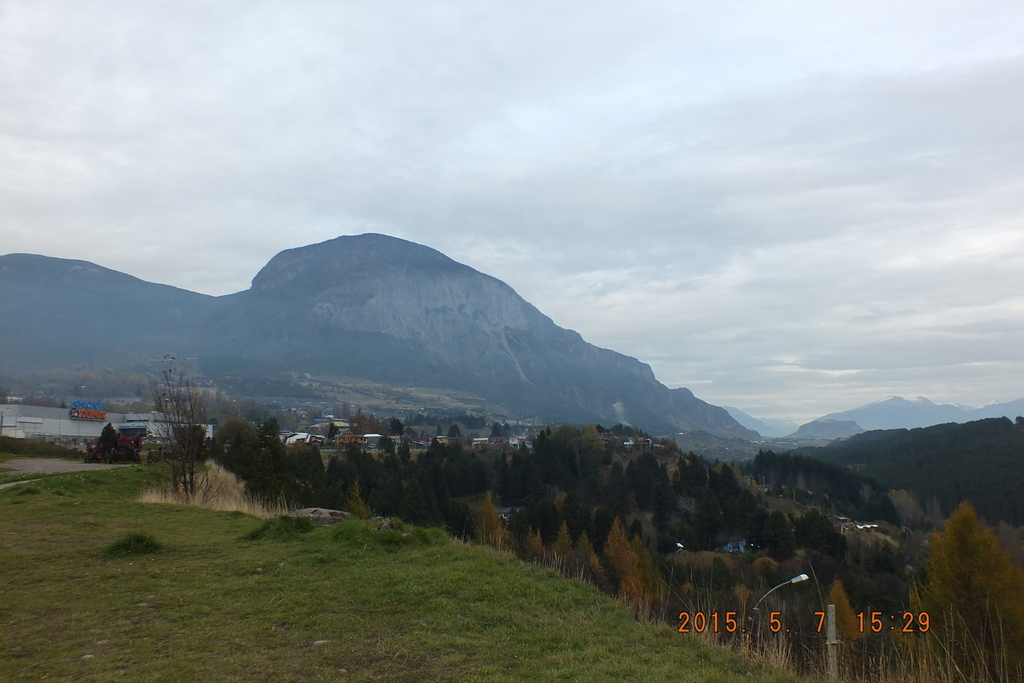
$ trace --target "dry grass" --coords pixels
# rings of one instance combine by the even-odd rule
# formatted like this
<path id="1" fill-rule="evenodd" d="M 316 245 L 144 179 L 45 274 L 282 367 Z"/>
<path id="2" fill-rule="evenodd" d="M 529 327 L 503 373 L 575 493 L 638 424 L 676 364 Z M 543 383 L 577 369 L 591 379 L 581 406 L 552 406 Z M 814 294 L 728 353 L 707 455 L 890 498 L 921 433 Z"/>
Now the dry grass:
<path id="1" fill-rule="evenodd" d="M 259 518 L 267 519 L 287 514 L 289 508 L 282 502 L 272 502 L 253 498 L 246 493 L 244 484 L 232 473 L 215 463 L 208 463 L 205 469 L 201 484 L 195 496 L 188 498 L 180 491 L 176 491 L 167 486 L 143 491 L 137 500 L 144 503 L 171 504 L 184 504 L 211 510 L 225 512 L 236 511 Z"/>

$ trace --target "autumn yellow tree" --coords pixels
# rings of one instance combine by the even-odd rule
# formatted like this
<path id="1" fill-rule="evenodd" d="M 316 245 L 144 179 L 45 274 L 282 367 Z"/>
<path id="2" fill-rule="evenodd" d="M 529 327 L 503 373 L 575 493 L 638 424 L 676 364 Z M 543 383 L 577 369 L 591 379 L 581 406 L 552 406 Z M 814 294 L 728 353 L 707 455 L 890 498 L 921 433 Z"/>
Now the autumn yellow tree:
<path id="1" fill-rule="evenodd" d="M 986 657 L 990 667 L 1000 666 L 1000 659 L 1014 667 L 1024 664 L 1024 572 L 1013 566 L 1010 556 L 1000 549 L 995 535 L 980 524 L 972 504 L 964 501 L 945 523 L 942 534 L 932 534 L 931 553 L 927 569 L 927 583 L 922 592 L 922 608 L 929 613 L 933 626 L 944 638 L 945 643 L 961 647 L 966 658 L 978 651 Z"/>
<path id="2" fill-rule="evenodd" d="M 861 637 L 858 620 L 855 614 L 841 580 L 837 579 L 833 583 L 827 598 L 827 604 L 832 604 L 835 608 L 836 627 L 838 636 L 845 640 L 856 641 Z"/>
<path id="3" fill-rule="evenodd" d="M 666 591 L 666 587 L 661 574 L 655 566 L 652 555 L 637 535 L 631 542 L 631 548 L 637 557 L 637 571 L 640 579 L 641 593 L 638 609 L 643 618 L 648 618 L 651 614 L 651 610 L 655 601 L 663 597 Z"/>
<path id="4" fill-rule="evenodd" d="M 535 529 L 530 529 L 527 535 L 526 552 L 528 558 L 538 562 L 544 562 L 546 553 L 539 530 Z"/>
<path id="5" fill-rule="evenodd" d="M 475 528 L 475 537 L 478 542 L 496 548 L 504 547 L 507 534 L 507 530 L 502 522 L 492 498 L 492 494 L 489 490 L 481 507 Z"/>
<path id="6" fill-rule="evenodd" d="M 612 526 L 605 544 L 604 554 L 614 571 L 618 580 L 618 594 L 621 600 L 636 610 L 640 609 L 644 600 L 644 593 L 639 564 L 639 558 L 630 543 L 620 519 L 616 518 Z"/>
<path id="7" fill-rule="evenodd" d="M 571 536 L 569 532 L 567 523 L 563 520 L 557 536 L 552 546 L 552 551 L 556 565 L 561 568 L 567 567 L 570 558 L 573 552 Z"/>
<path id="8" fill-rule="evenodd" d="M 360 519 L 368 519 L 372 514 L 370 509 L 363 500 L 361 496 L 360 484 L 357 478 L 350 487 L 346 506 L 351 514 Z"/>
<path id="9" fill-rule="evenodd" d="M 586 531 L 583 531 L 576 543 L 576 553 L 581 564 L 590 571 L 591 576 L 593 580 L 600 582 L 604 581 L 603 570 L 601 567 L 599 558 L 588 536 Z"/>

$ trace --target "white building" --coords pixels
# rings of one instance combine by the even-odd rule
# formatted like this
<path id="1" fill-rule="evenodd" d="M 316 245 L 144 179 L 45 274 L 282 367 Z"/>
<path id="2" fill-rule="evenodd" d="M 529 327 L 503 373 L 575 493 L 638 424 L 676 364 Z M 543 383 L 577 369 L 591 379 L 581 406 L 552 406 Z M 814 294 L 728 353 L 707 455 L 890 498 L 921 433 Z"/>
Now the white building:
<path id="1" fill-rule="evenodd" d="M 103 419 L 83 419 L 71 417 L 71 409 L 34 406 L 21 404 L 0 404 L 0 436 L 43 440 L 71 447 L 82 446 L 99 436 L 108 422 L 116 428 L 123 426 L 146 426 L 150 435 L 158 437 L 165 432 L 160 413 L 106 413 Z M 211 425 L 207 425 L 207 436 L 212 437 L 213 430 Z"/>

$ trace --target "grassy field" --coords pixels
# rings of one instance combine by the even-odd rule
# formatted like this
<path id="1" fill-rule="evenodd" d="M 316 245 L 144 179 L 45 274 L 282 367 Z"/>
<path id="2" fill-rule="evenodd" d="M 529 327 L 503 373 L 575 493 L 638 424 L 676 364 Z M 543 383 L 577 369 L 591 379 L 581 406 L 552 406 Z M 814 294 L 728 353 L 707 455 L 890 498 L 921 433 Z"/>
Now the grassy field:
<path id="1" fill-rule="evenodd" d="M 0 491 L 0 680 L 177 681 L 489 681 L 555 680 L 792 681 L 790 674 L 752 666 L 725 650 L 709 647 L 666 626 L 636 623 L 620 605 L 593 589 L 485 548 L 463 545 L 434 530 L 376 531 L 358 520 L 312 531 L 233 513 L 134 502 L 139 492 L 156 481 L 153 467 L 135 466 L 112 470 L 51 476 Z M 118 544 L 133 532 L 149 538 Z"/>

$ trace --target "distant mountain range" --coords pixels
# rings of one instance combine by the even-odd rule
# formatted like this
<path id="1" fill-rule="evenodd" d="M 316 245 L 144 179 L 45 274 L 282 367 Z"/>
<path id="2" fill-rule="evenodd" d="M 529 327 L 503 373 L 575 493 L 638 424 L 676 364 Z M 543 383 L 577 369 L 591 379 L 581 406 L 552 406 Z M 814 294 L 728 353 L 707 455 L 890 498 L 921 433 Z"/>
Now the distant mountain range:
<path id="1" fill-rule="evenodd" d="M 865 430 L 915 428 L 947 423 L 962 423 L 992 417 L 1007 417 L 1012 419 L 1019 415 L 1024 415 L 1024 398 L 1013 401 L 976 408 L 946 404 L 935 404 L 923 396 L 911 401 L 898 396 L 892 396 L 886 399 L 846 411 L 831 413 L 817 420 L 853 421 Z"/>
<path id="2" fill-rule="evenodd" d="M 648 364 L 588 343 L 576 332 L 559 327 L 506 284 L 422 245 L 378 234 L 343 237 L 278 253 L 254 278 L 250 289 L 218 298 L 146 281 L 87 262 L 24 254 L 0 255 L 0 371 L 17 374 L 52 367 L 75 367 L 148 370 L 167 353 L 195 359 L 206 378 L 229 378 L 240 384 L 252 378 L 281 376 L 318 378 L 336 383 L 371 383 L 415 395 L 422 410 L 437 409 L 430 396 L 444 394 L 483 411 L 516 418 L 535 417 L 558 422 L 628 422 L 658 435 L 698 429 L 725 438 L 756 439 L 758 434 L 740 425 L 726 410 L 699 400 L 686 388 L 670 389 L 658 382 Z"/>
<path id="3" fill-rule="evenodd" d="M 798 428 L 797 424 L 787 420 L 768 418 L 756 418 L 735 407 L 723 406 L 735 420 L 744 427 L 758 432 L 763 437 L 783 437 L 794 433 Z"/>
<path id="4" fill-rule="evenodd" d="M 991 404 L 980 409 L 961 405 L 935 404 L 923 396 L 911 401 L 898 396 L 892 396 L 883 400 L 845 411 L 830 413 L 803 425 L 798 428 L 796 424 L 788 421 L 756 418 L 735 407 L 726 407 L 727 411 L 744 427 L 755 430 L 765 437 L 799 440 L 815 440 L 845 438 L 865 431 L 885 429 L 908 429 L 948 423 L 963 423 L 993 417 L 1006 417 L 1012 419 L 1019 415 L 1024 415 L 1024 398 L 1008 402 Z"/>

